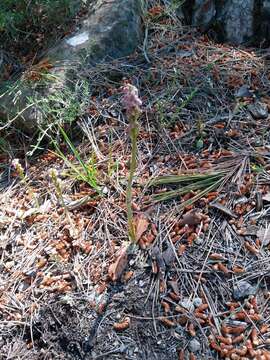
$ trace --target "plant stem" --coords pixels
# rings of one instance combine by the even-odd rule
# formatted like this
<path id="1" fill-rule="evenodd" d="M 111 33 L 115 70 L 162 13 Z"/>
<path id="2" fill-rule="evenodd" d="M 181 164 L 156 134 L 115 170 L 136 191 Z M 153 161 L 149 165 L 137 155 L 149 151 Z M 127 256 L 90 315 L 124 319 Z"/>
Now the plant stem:
<path id="1" fill-rule="evenodd" d="M 128 229 L 130 239 L 132 242 L 136 242 L 136 238 L 133 220 L 132 199 L 132 185 L 134 176 L 136 169 L 137 163 L 136 159 L 137 155 L 137 140 L 138 130 L 136 121 L 135 119 L 131 121 L 130 137 L 131 139 L 131 156 L 130 171 L 128 181 L 126 196 L 127 209 Z"/>

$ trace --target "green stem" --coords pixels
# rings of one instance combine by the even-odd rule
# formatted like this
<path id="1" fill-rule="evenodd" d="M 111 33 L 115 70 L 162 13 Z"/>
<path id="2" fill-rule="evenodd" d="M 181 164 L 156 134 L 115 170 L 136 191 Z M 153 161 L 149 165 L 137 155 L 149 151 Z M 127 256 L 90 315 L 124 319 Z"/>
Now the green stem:
<path id="1" fill-rule="evenodd" d="M 131 122 L 130 136 L 131 140 L 131 158 L 130 169 L 127 188 L 126 197 L 127 208 L 128 230 L 130 239 L 132 242 L 136 242 L 136 238 L 133 219 L 132 200 L 132 187 L 133 179 L 135 174 L 137 163 L 136 159 L 137 155 L 137 138 L 138 132 L 137 123 L 135 119 L 134 118 Z"/>

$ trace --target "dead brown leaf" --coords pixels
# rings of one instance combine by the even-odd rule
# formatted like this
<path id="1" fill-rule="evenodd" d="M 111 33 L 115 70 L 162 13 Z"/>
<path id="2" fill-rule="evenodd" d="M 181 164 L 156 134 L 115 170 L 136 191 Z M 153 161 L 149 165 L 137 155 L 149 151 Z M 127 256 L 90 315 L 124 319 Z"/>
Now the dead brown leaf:
<path id="1" fill-rule="evenodd" d="M 134 220 L 135 232 L 136 242 L 138 242 L 141 238 L 144 233 L 145 233 L 148 228 L 149 224 L 150 224 L 149 221 L 146 216 L 142 213 L 141 212 Z"/>
<path id="2" fill-rule="evenodd" d="M 119 254 L 115 262 L 109 266 L 108 273 L 109 276 L 112 281 L 117 281 L 121 276 L 126 267 L 128 258 L 127 257 L 127 248 L 128 247 L 124 246 L 120 249 Z"/>
<path id="3" fill-rule="evenodd" d="M 179 224 L 180 226 L 185 225 L 197 225 L 201 222 L 202 218 L 202 216 L 198 211 L 194 210 L 192 210 L 184 215 L 183 217 L 179 222 Z"/>
<path id="4" fill-rule="evenodd" d="M 230 210 L 230 209 L 223 205 L 219 203 L 212 203 L 209 205 L 213 208 L 217 209 L 227 215 L 233 218 L 237 218 L 239 217 Z"/>

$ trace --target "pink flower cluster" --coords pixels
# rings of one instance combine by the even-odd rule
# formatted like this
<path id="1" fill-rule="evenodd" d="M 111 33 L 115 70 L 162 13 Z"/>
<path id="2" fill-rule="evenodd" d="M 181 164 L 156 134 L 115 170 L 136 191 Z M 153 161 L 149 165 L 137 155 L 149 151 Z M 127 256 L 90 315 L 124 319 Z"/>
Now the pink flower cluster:
<path id="1" fill-rule="evenodd" d="M 134 86 L 130 84 L 129 84 L 124 87 L 123 88 L 123 95 L 122 102 L 123 106 L 126 110 L 128 116 L 134 116 L 138 115 L 141 111 L 141 108 L 142 102 L 138 95 L 138 89 Z"/>

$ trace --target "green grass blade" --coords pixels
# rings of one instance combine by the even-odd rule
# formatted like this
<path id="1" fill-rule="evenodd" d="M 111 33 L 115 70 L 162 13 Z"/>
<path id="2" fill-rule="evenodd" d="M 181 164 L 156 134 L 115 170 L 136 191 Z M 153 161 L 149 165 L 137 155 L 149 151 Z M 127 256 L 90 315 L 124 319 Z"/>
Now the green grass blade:
<path id="1" fill-rule="evenodd" d="M 184 175 L 186 174 L 180 175 L 168 175 L 157 177 L 158 178 L 152 180 L 148 185 L 149 186 L 153 186 L 169 184 L 187 183 L 195 181 L 201 181 L 199 180 L 218 178 L 224 175 L 223 172 L 216 172 L 218 173 L 206 174 L 200 174 Z"/>
<path id="2" fill-rule="evenodd" d="M 206 195 L 210 192 L 217 189 L 222 182 L 223 182 L 223 178 L 221 179 L 220 179 L 205 189 L 200 192 L 190 199 L 189 199 L 185 201 L 180 205 L 179 210 L 182 210 L 187 206 L 191 205 Z"/>
<path id="3" fill-rule="evenodd" d="M 213 185 L 218 184 L 223 180 L 224 173 L 222 177 L 220 173 L 219 176 L 212 177 L 204 179 L 205 180 L 198 181 L 193 184 L 188 185 L 183 187 L 179 189 L 167 191 L 163 193 L 153 195 L 152 198 L 153 201 L 157 202 L 169 200 L 176 197 L 177 196 L 184 195 L 190 192 L 191 191 L 195 191 L 201 189 L 207 189 L 212 187 Z"/>
<path id="4" fill-rule="evenodd" d="M 70 149 L 79 163 L 81 167 L 81 169 L 84 173 L 84 175 L 82 175 L 81 171 L 77 169 L 74 165 L 72 167 L 79 176 L 92 187 L 99 192 L 100 190 L 96 180 L 96 172 L 94 168 L 93 164 L 91 164 L 91 170 L 90 170 L 88 165 L 82 160 L 79 153 L 76 148 L 73 144 L 64 130 L 60 127 L 60 130 L 64 138 Z M 61 156 L 64 156 L 63 152 Z M 58 151 L 60 150 L 58 146 Z M 69 164 L 71 164 L 70 161 Z"/>
<path id="5" fill-rule="evenodd" d="M 88 170 L 86 164 L 85 166 L 84 160 L 83 162 L 79 154 L 79 153 L 73 144 L 70 140 L 68 136 L 64 130 L 60 127 L 60 131 L 62 134 L 64 138 L 64 139 L 70 148 L 76 158 L 77 159 L 84 170 L 86 174 L 88 174 Z"/>

